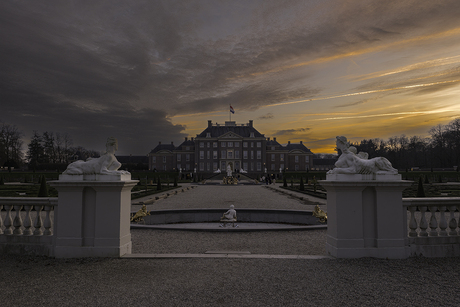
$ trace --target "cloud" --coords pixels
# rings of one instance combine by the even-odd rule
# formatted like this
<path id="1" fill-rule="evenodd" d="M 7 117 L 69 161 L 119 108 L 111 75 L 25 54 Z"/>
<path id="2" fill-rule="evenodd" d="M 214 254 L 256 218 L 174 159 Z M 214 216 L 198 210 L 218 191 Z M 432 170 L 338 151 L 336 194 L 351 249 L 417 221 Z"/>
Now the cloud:
<path id="1" fill-rule="evenodd" d="M 272 119 L 274 118 L 274 114 L 272 113 L 268 113 L 262 116 L 258 117 L 259 120 L 263 120 Z"/>
<path id="2" fill-rule="evenodd" d="M 273 136 L 279 136 L 290 135 L 299 133 L 306 132 L 310 131 L 312 128 L 299 128 L 297 129 L 293 129 L 279 130 L 274 133 Z"/>

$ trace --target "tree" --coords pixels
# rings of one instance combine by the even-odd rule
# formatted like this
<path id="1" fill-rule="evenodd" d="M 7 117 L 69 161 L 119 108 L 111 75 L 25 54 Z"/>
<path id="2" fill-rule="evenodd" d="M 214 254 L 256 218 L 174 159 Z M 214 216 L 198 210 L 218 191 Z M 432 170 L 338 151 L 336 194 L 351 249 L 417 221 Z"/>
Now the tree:
<path id="1" fill-rule="evenodd" d="M 14 125 L 2 123 L 0 131 L 0 161 L 2 166 L 7 166 L 10 172 L 12 166 L 19 166 L 22 162 L 23 155 L 22 152 L 22 147 L 23 143 L 22 140 L 23 133 Z"/>
<path id="2" fill-rule="evenodd" d="M 304 184 L 302 176 L 300 179 L 299 189 L 300 191 L 304 191 Z"/>
<path id="3" fill-rule="evenodd" d="M 43 160 L 44 148 L 42 144 L 42 140 L 41 136 L 36 132 L 38 131 L 34 131 L 34 134 L 28 146 L 27 157 L 29 165 L 33 170 L 35 170 L 39 164 L 43 162 Z"/>

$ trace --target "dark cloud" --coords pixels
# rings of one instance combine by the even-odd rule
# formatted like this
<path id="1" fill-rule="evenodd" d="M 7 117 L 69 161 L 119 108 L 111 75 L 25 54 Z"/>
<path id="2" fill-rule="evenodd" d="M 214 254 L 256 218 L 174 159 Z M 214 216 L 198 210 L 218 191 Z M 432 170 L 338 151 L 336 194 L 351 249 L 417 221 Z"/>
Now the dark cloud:
<path id="1" fill-rule="evenodd" d="M 280 68 L 320 57 L 335 55 L 407 35 L 412 31 L 435 33 L 450 27 L 460 13 L 460 1 L 433 2 L 405 1 L 395 2 L 371 1 L 364 4 L 360 1 L 310 1 L 299 0 L 271 1 L 175 1 L 120 0 L 82 1 L 18 1 L 0 2 L 0 95 L 2 106 L 2 119 L 18 126 L 28 135 L 32 130 L 45 131 L 66 131 L 83 146 L 96 149 L 104 138 L 110 135 L 120 138 L 120 151 L 126 143 L 130 149 L 124 153 L 145 154 L 160 140 L 180 140 L 185 126 L 172 124 L 168 118 L 175 115 L 221 110 L 230 103 L 238 110 L 256 110 L 264 106 L 318 95 L 322 90 L 309 85 L 308 79 L 314 75 L 305 69 L 300 76 L 292 72 L 286 73 Z M 289 130 L 282 130 L 277 135 L 289 134 Z"/>
<path id="2" fill-rule="evenodd" d="M 263 120 L 272 119 L 274 118 L 274 114 L 272 113 L 268 113 L 262 116 L 258 117 L 259 120 Z"/>
<path id="3" fill-rule="evenodd" d="M 306 132 L 310 131 L 312 128 L 299 128 L 297 129 L 293 129 L 279 130 L 274 133 L 273 136 L 278 136 L 291 135 L 299 133 Z"/>

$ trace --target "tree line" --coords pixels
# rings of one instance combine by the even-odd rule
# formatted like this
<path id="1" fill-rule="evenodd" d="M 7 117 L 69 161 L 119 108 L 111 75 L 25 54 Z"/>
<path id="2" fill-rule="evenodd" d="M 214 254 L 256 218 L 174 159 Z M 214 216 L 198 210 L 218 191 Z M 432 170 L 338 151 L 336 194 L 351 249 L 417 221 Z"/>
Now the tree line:
<path id="1" fill-rule="evenodd" d="M 378 138 L 370 139 L 365 139 L 358 143 L 351 144 L 356 147 L 358 151 L 363 151 L 368 153 L 370 158 L 382 156 L 388 159 L 396 169 L 410 169 L 415 167 L 424 168 L 451 168 L 454 166 L 460 166 L 460 117 L 445 125 L 438 124 L 429 130 L 430 137 L 426 137 L 414 136 L 408 137 L 404 135 L 390 137 L 387 141 Z"/>
<path id="2" fill-rule="evenodd" d="M 26 164 L 32 170 L 41 170 L 64 169 L 71 162 L 78 160 L 84 160 L 90 157 L 99 157 L 99 152 L 92 150 L 88 150 L 81 146 L 73 146 L 73 141 L 69 134 L 65 133 L 57 133 L 46 131 L 41 134 L 35 130 L 25 153 L 23 150 L 23 143 L 22 139 L 25 134 L 14 125 L 2 123 L 0 131 L 0 166 L 10 169 L 13 168 L 20 168 Z"/>

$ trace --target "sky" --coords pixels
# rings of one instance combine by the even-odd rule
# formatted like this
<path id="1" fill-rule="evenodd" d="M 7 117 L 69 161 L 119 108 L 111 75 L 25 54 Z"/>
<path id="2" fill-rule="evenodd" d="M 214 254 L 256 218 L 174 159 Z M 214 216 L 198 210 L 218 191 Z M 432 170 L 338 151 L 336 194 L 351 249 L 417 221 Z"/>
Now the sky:
<path id="1" fill-rule="evenodd" d="M 401 135 L 426 137 L 431 127 L 447 123 L 460 116 L 460 0 L 365 1 L 349 0 L 129 0 L 60 1 L 52 0 L 21 1 L 2 0 L 0 6 L 0 122 L 18 126 L 24 134 L 24 150 L 34 132 L 69 133 L 75 145 L 103 151 L 107 137 L 116 137 L 119 142 L 119 155 L 146 155 L 160 142 L 178 145 L 187 137 L 194 137 L 206 128 L 208 119 L 221 124 L 229 120 L 229 104 L 236 110 L 230 120 L 243 124 L 253 120 L 255 128 L 267 137 L 276 137 L 280 144 L 303 142 L 314 153 L 334 153 L 336 135 L 343 135 L 352 141 Z"/>

